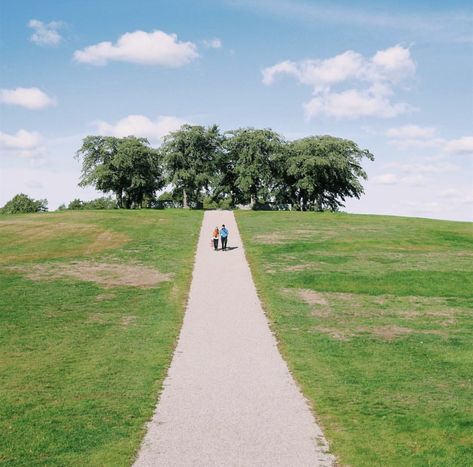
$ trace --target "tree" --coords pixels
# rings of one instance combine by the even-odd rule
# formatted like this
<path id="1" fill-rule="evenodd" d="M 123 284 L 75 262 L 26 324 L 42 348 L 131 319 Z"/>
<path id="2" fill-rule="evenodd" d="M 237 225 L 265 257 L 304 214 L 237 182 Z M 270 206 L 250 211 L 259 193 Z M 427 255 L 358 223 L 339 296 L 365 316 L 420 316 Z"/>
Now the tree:
<path id="1" fill-rule="evenodd" d="M 84 186 L 90 185 L 105 193 L 113 192 L 116 196 L 118 208 L 141 207 L 145 197 L 154 198 L 157 190 L 164 186 L 164 180 L 159 153 L 154 149 L 150 147 L 148 141 L 144 138 L 137 138 L 132 136 L 121 138 L 102 136 L 88 136 L 83 141 L 82 147 L 77 151 L 76 158 L 82 161 L 82 173 L 79 185 Z"/>
<path id="2" fill-rule="evenodd" d="M 232 182 L 234 187 L 238 187 L 239 197 L 239 202 L 250 204 L 252 208 L 258 203 L 266 203 L 270 201 L 276 180 L 276 169 L 275 162 L 284 151 L 284 140 L 280 135 L 269 129 L 241 128 L 230 132 L 225 144 L 229 160 L 232 161 L 235 178 Z"/>
<path id="3" fill-rule="evenodd" d="M 221 150 L 223 138 L 217 125 L 206 127 L 198 125 L 185 125 L 166 136 L 160 150 L 163 156 L 167 177 L 167 182 L 173 185 L 173 198 L 182 197 L 183 208 L 188 208 L 190 204 L 197 206 L 202 204 L 203 193 L 209 193 L 216 175 L 216 160 Z"/>
<path id="4" fill-rule="evenodd" d="M 25 194 L 21 193 L 16 195 L 9 201 L 5 204 L 1 210 L 2 214 L 32 213 L 39 212 L 45 212 L 48 210 L 47 206 L 48 202 L 46 199 L 34 200 Z"/>
<path id="5" fill-rule="evenodd" d="M 292 203 L 299 206 L 302 211 L 311 208 L 318 210 L 326 209 L 337 210 L 342 207 L 346 197 L 355 197 L 359 199 L 364 192 L 360 179 L 366 180 L 367 176 L 361 165 L 361 161 L 365 157 L 370 160 L 374 160 L 374 156 L 367 150 L 360 149 L 355 142 L 330 136 L 316 136 L 296 140 L 290 143 L 290 150 L 286 163 L 287 185 L 294 189 L 287 191 Z"/>
<path id="6" fill-rule="evenodd" d="M 66 208 L 65 205 L 61 205 L 57 210 L 91 210 L 112 209 L 116 209 L 117 205 L 116 201 L 110 196 L 106 197 L 102 197 L 98 198 L 88 201 L 83 201 L 77 198 L 71 201 Z"/>
<path id="7" fill-rule="evenodd" d="M 85 207 L 85 203 L 79 199 L 76 198 L 69 203 L 67 207 L 68 210 L 83 210 Z"/>

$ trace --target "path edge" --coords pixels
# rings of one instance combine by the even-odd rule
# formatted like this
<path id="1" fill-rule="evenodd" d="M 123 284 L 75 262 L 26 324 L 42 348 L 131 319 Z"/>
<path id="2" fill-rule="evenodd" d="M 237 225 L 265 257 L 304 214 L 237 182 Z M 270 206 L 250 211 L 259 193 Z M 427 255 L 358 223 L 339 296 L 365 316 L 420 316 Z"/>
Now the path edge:
<path id="1" fill-rule="evenodd" d="M 179 331 L 173 345 L 171 357 L 165 369 L 165 375 L 161 383 L 156 392 L 153 411 L 150 417 L 142 427 L 143 431 L 139 445 L 130 459 L 132 467 L 137 462 L 150 426 L 154 418 L 167 381 L 169 377 L 169 371 L 172 365 L 179 342 L 180 341 L 185 317 L 187 313 L 189 305 L 190 291 L 194 275 L 198 249 L 199 241 L 203 231 L 204 219 L 206 211 L 202 209 L 203 213 L 200 228 L 194 243 L 194 252 L 192 266 L 192 272 L 189 277 L 187 287 L 187 291 L 184 305 L 182 309 L 181 317 L 179 327 Z"/>
<path id="2" fill-rule="evenodd" d="M 332 457 L 332 466 L 337 467 L 340 465 L 336 456 L 331 450 L 330 443 L 325 434 L 325 427 L 318 416 L 313 403 L 305 394 L 301 385 L 296 377 L 295 378 L 294 372 L 283 350 L 283 345 L 278 337 L 271 319 L 265 302 L 262 298 L 258 287 L 254 278 L 254 266 L 252 261 L 247 254 L 245 246 L 244 247 L 245 240 L 242 236 L 234 210 L 232 210 L 241 240 L 243 253 L 249 269 L 250 273 L 256 292 L 256 294 L 271 334 L 275 342 L 279 354 L 288 372 L 303 400 L 313 417 L 316 424 L 321 430 L 323 438 L 322 442 L 323 446 L 317 444 L 318 440 L 314 440 L 318 449 L 322 448 L 322 452 L 326 455 Z"/>

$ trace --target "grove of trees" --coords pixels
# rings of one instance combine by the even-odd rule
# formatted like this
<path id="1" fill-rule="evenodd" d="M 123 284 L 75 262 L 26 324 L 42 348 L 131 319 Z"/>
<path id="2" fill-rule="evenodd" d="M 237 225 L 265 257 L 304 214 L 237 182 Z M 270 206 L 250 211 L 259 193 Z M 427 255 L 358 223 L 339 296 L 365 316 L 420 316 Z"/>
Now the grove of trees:
<path id="1" fill-rule="evenodd" d="M 362 166 L 363 159 L 374 160 L 374 156 L 366 149 L 360 149 L 355 142 L 330 136 L 312 136 L 292 141 L 288 141 L 271 129 L 242 128 L 224 133 L 217 126 L 183 125 L 180 129 L 167 135 L 159 149 L 152 148 L 146 139 L 132 136 L 121 138 L 106 136 L 87 136 L 76 156 L 82 163 L 81 186 L 90 185 L 101 191 L 114 194 L 118 207 L 128 208 L 156 206 L 163 202 L 185 207 L 201 207 L 205 201 L 229 207 L 248 205 L 253 208 L 293 209 L 306 210 L 337 210 L 344 205 L 346 199 L 351 197 L 360 198 L 364 191 L 362 181 L 368 177 Z M 165 188 L 166 192 L 157 198 L 157 192 Z"/>

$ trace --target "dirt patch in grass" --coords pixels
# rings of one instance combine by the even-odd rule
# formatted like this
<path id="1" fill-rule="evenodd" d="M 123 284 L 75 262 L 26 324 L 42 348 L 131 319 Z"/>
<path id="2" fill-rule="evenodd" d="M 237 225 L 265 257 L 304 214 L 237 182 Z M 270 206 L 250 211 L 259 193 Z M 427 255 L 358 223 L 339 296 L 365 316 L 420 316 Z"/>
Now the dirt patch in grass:
<path id="1" fill-rule="evenodd" d="M 347 332 L 347 331 L 335 328 L 323 327 L 316 327 L 312 330 L 325 334 L 326 334 L 333 338 L 337 340 L 346 340 L 353 336 L 353 334 Z"/>
<path id="2" fill-rule="evenodd" d="M 90 315 L 87 320 L 86 323 L 91 324 L 105 324 L 108 322 L 107 321 L 101 313 L 95 313 L 91 315 Z"/>
<path id="3" fill-rule="evenodd" d="M 8 269 L 21 273 L 30 280 L 50 280 L 68 278 L 97 283 L 106 288 L 125 286 L 144 288 L 153 288 L 165 281 L 169 281 L 173 276 L 169 274 L 163 274 L 156 269 L 151 267 L 138 264 L 108 263 L 102 263 L 81 261 L 77 262 L 54 264 L 39 264 L 26 267 L 12 267 Z"/>
<path id="4" fill-rule="evenodd" d="M 136 316 L 132 315 L 128 315 L 123 317 L 120 322 L 121 326 L 126 328 L 131 326 L 135 323 L 136 319 Z"/>
<path id="5" fill-rule="evenodd" d="M 302 300 L 309 305 L 316 305 L 327 306 L 328 304 L 327 300 L 319 293 L 309 289 L 297 289 L 297 296 Z"/>
<path id="6" fill-rule="evenodd" d="M 282 235 L 278 233 L 274 232 L 273 233 L 263 234 L 255 236 L 255 240 L 257 243 L 274 244 L 280 244 L 284 242 L 286 238 Z"/>
<path id="7" fill-rule="evenodd" d="M 391 341 L 401 336 L 409 334 L 413 332 L 413 330 L 409 328 L 395 325 L 388 325 L 386 326 L 379 326 L 374 328 L 370 330 L 373 335 L 384 340 Z"/>
<path id="8" fill-rule="evenodd" d="M 116 295 L 112 293 L 104 293 L 96 296 L 95 300 L 100 302 L 101 301 L 106 301 L 114 299 Z"/>
<path id="9" fill-rule="evenodd" d="M 313 264 L 298 264 L 296 265 L 288 266 L 283 269 L 284 272 L 293 272 L 302 271 L 310 269 L 315 269 Z"/>

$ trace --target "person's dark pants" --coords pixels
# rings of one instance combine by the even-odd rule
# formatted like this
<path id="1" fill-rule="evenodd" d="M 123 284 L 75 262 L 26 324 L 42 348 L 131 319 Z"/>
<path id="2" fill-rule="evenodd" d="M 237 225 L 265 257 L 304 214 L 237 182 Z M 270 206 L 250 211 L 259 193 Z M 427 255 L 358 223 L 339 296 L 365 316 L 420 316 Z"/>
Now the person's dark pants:
<path id="1" fill-rule="evenodd" d="M 217 250 L 218 250 L 218 238 L 214 238 L 213 241 L 214 249 Z"/>
<path id="2" fill-rule="evenodd" d="M 228 237 L 221 237 L 222 246 L 222 250 L 226 250 L 227 246 L 227 243 Z"/>

